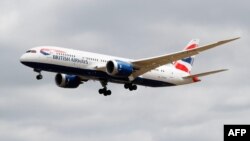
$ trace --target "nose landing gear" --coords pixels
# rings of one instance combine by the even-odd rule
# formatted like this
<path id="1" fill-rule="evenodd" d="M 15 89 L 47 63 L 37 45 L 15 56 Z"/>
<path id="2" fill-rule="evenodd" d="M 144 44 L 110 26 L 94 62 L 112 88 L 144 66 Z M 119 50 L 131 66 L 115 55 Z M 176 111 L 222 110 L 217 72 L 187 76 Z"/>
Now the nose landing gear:
<path id="1" fill-rule="evenodd" d="M 33 70 L 38 73 L 39 73 L 36 77 L 37 80 L 39 80 L 43 79 L 43 77 L 41 73 L 41 70 L 35 69 Z"/>

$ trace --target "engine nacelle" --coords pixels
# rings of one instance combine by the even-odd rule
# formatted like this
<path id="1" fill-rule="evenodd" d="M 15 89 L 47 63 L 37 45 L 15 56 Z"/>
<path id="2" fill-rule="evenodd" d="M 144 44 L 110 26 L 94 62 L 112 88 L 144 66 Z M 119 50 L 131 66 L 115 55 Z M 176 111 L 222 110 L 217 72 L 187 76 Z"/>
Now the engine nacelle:
<path id="1" fill-rule="evenodd" d="M 55 77 L 55 81 L 57 85 L 58 86 L 64 88 L 77 88 L 81 83 L 81 81 L 79 77 L 75 75 L 70 75 L 60 74 L 58 73 Z"/>
<path id="2" fill-rule="evenodd" d="M 112 61 L 108 61 L 106 65 L 107 70 L 106 70 L 108 74 L 112 76 L 123 77 L 127 77 L 132 74 L 132 73 L 134 69 L 133 70 L 133 65 L 127 62 L 125 62 L 118 60 L 110 60 Z"/>

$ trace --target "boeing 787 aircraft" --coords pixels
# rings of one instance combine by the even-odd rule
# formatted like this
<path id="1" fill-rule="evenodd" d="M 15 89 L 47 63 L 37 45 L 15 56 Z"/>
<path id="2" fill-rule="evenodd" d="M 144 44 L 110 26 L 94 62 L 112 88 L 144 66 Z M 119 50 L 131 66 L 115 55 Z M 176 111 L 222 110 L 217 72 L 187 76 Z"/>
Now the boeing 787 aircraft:
<path id="1" fill-rule="evenodd" d="M 223 69 L 195 74 L 191 74 L 191 71 L 195 56 L 199 53 L 226 43 L 239 39 L 240 38 L 234 38 L 232 39 L 224 40 L 199 47 L 199 40 L 197 39 L 190 41 L 183 51 L 168 54 L 154 57 L 140 59 L 136 60 L 123 58 L 76 50 L 50 46 L 42 46 L 33 48 L 27 51 L 20 59 L 21 63 L 34 69 L 38 74 L 36 78 L 39 80 L 43 78 L 41 71 L 56 72 L 55 81 L 58 86 L 64 88 L 76 88 L 81 84 L 90 80 L 97 80 L 102 84 L 103 88 L 99 89 L 99 93 L 105 96 L 111 95 L 111 91 L 107 89 L 108 82 L 123 84 L 125 89 L 129 89 L 131 91 L 137 89 L 137 85 L 152 87 L 158 87 L 173 86 L 194 83 L 200 81 L 199 77 L 208 75 L 224 71 L 227 69 Z"/>

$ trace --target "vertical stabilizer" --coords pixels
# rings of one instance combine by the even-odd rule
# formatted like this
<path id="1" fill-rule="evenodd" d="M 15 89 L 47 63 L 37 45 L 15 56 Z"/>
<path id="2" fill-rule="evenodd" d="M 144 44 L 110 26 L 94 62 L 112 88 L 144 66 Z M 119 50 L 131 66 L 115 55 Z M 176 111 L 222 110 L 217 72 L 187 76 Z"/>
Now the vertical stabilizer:
<path id="1" fill-rule="evenodd" d="M 190 56 L 192 57 L 188 57 L 181 60 L 176 61 L 174 64 L 175 68 L 185 72 L 190 73 L 191 71 L 195 56 Z M 188 50 L 193 49 L 198 47 L 199 43 L 199 39 L 195 39 L 191 40 L 188 44 L 184 49 L 184 50 Z"/>

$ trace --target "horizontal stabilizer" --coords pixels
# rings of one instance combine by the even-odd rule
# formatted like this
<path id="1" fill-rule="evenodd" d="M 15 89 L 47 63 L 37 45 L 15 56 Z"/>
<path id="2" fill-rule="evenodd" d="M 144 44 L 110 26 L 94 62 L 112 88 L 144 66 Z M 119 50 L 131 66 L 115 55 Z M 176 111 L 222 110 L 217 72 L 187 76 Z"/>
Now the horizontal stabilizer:
<path id="1" fill-rule="evenodd" d="M 227 69 L 220 69 L 222 70 L 218 70 L 206 72 L 192 75 L 184 77 L 182 78 L 187 79 L 192 78 L 205 76 L 217 73 L 229 70 Z"/>

